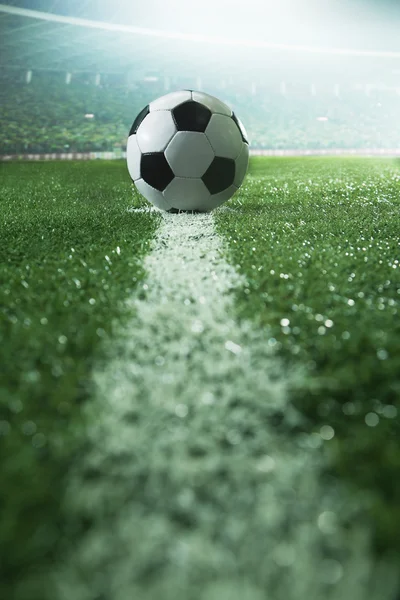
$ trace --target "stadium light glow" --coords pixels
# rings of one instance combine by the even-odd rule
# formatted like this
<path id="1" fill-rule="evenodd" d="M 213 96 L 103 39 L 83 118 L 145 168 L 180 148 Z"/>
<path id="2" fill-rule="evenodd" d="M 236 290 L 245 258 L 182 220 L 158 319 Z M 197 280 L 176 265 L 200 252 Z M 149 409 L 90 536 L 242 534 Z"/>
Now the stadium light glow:
<path id="1" fill-rule="evenodd" d="M 140 27 L 60 15 L 2 4 L 0 4 L 0 12 L 36 19 L 69 25 L 122 33 L 176 40 L 180 40 L 207 45 L 212 44 L 222 46 L 245 47 L 250 48 L 280 50 L 331 55 L 356 56 L 388 58 L 400 58 L 400 52 L 396 51 L 354 49 L 350 48 L 326 47 L 296 44 L 278 43 L 255 39 L 241 38 L 199 34 Z"/>

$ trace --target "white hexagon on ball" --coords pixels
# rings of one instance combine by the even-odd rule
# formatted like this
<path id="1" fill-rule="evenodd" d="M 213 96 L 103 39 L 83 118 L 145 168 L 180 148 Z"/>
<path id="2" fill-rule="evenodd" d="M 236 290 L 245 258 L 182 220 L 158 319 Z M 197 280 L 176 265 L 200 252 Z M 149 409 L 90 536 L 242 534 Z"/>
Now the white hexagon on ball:
<path id="1" fill-rule="evenodd" d="M 175 177 L 171 183 L 167 187 L 163 193 L 165 199 L 171 208 L 182 210 L 209 210 L 203 207 L 210 197 L 210 194 L 202 180 L 198 178 L 185 178 Z"/>
<path id="2" fill-rule="evenodd" d="M 140 178 L 140 169 L 141 151 L 139 147 L 137 142 L 136 135 L 132 135 L 128 137 L 127 148 L 127 159 L 128 169 L 131 177 L 134 181 Z"/>
<path id="3" fill-rule="evenodd" d="M 176 132 L 176 127 L 170 111 L 164 110 L 150 113 L 144 118 L 137 131 L 137 142 L 141 151 L 144 153 L 151 152 L 160 152 L 164 150 Z"/>
<path id="4" fill-rule="evenodd" d="M 201 177 L 210 165 L 214 157 L 214 152 L 207 138 L 203 133 L 195 132 L 188 132 L 178 131 L 166 148 L 165 153 L 166 158 L 176 176 L 181 177 Z"/>
<path id="5" fill-rule="evenodd" d="M 242 148 L 239 155 L 235 161 L 235 174 L 234 185 L 238 188 L 241 184 L 244 178 L 247 171 L 249 159 L 249 148 L 246 143 L 242 143 Z"/>
<path id="6" fill-rule="evenodd" d="M 181 91 L 173 92 L 165 95 L 153 101 L 149 104 L 149 108 L 150 112 L 162 110 L 171 110 L 180 104 L 184 102 L 192 99 L 192 95 L 191 91 L 187 90 L 183 90 Z"/>
<path id="7" fill-rule="evenodd" d="M 193 100 L 198 102 L 210 109 L 212 113 L 220 114 L 228 116 L 232 116 L 232 110 L 224 103 L 220 100 L 208 94 L 201 92 L 193 91 L 192 96 Z"/>
<path id="8" fill-rule="evenodd" d="M 235 159 L 239 155 L 242 144 L 242 137 L 239 128 L 232 118 L 218 114 L 214 114 L 211 118 L 205 131 L 205 133 L 214 151 L 216 156 Z"/>

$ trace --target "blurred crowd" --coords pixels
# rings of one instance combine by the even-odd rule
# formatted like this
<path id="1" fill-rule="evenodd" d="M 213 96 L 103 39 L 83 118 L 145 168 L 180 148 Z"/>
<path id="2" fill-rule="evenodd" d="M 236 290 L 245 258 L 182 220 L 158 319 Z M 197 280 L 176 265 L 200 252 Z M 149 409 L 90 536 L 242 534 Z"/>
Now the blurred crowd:
<path id="1" fill-rule="evenodd" d="M 145 82 L 122 85 L 73 77 L 68 85 L 61 74 L 35 73 L 28 84 L 24 75 L 8 72 L 0 73 L 0 154 L 63 152 L 112 151 L 125 148 L 127 135 L 135 116 L 149 101 L 168 92 L 161 82 Z M 309 86 L 298 88 L 287 86 L 282 90 L 278 86 L 258 85 L 248 89 L 231 86 L 216 87 L 204 85 L 204 91 L 218 96 L 232 107 L 245 125 L 253 148 L 264 149 L 333 149 L 400 148 L 400 95 L 394 90 L 367 90 L 347 87 L 320 91 Z M 171 84 L 170 91 L 180 89 Z"/>

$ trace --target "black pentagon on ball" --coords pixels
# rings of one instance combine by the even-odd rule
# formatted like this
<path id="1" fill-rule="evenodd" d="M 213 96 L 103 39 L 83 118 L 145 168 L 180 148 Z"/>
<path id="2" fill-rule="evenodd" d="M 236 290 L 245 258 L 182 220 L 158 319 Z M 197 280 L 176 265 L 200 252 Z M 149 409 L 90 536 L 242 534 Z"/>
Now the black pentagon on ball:
<path id="1" fill-rule="evenodd" d="M 245 132 L 243 128 L 239 122 L 234 112 L 232 112 L 232 118 L 236 124 L 240 132 L 242 139 L 242 141 L 248 144 L 250 143 L 246 137 Z"/>
<path id="2" fill-rule="evenodd" d="M 141 177 L 144 181 L 154 188 L 160 191 L 163 191 L 173 179 L 174 175 L 165 157 L 163 152 L 157 152 L 155 153 L 146 153 L 142 154 L 140 167 Z"/>
<path id="3" fill-rule="evenodd" d="M 201 103 L 190 100 L 179 105 L 172 110 L 172 114 L 176 124 L 178 131 L 183 131 L 204 132 L 211 118 L 211 111 Z"/>
<path id="4" fill-rule="evenodd" d="M 140 125 L 144 119 L 150 111 L 149 109 L 149 105 L 147 105 L 137 116 L 134 121 L 131 127 L 129 134 L 129 136 L 136 133 Z"/>
<path id="5" fill-rule="evenodd" d="M 235 176 L 235 164 L 234 160 L 229 158 L 215 157 L 208 169 L 202 177 L 202 180 L 211 194 L 216 194 L 226 189 L 233 184 Z"/>

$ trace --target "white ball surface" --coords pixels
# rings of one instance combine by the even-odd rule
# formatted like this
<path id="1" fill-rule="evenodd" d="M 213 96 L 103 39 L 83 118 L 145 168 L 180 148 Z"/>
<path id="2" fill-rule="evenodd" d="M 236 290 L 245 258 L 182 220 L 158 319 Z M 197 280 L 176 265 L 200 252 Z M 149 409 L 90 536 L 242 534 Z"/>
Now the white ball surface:
<path id="1" fill-rule="evenodd" d="M 210 211 L 229 199 L 240 187 L 247 171 L 249 152 L 249 143 L 243 125 L 229 107 L 217 98 L 201 92 L 183 90 L 165 95 L 152 102 L 142 110 L 136 118 L 129 134 L 127 146 L 127 164 L 129 173 L 138 190 L 148 201 L 161 210 L 169 210 Z"/>

